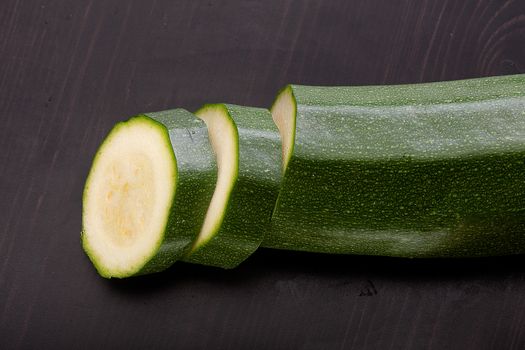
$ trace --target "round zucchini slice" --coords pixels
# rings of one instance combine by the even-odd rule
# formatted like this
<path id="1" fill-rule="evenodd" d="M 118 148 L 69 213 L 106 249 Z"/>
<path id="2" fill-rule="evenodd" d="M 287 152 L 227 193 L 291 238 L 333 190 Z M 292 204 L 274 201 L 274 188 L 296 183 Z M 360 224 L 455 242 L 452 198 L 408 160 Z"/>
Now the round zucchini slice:
<path id="1" fill-rule="evenodd" d="M 119 123 L 113 128 L 100 147 L 95 157 L 86 184 L 83 197 L 83 221 L 82 242 L 85 251 L 101 275 L 108 278 L 115 277 L 121 278 L 164 270 L 186 253 L 198 233 L 203 221 L 207 206 L 212 195 L 216 177 L 216 168 L 208 138 L 205 124 L 187 111 L 178 109 L 134 117 L 127 121 Z"/>

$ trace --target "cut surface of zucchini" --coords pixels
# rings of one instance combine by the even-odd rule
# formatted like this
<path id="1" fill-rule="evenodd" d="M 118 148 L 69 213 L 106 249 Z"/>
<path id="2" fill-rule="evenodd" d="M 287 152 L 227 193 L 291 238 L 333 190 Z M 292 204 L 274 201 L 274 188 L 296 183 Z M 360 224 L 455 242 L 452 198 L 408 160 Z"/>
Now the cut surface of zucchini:
<path id="1" fill-rule="evenodd" d="M 83 223 L 82 240 L 84 249 L 101 275 L 105 277 L 126 277 L 134 275 L 160 271 L 166 268 L 182 256 L 190 247 L 203 221 L 205 209 L 213 191 L 216 168 L 209 144 L 205 125 L 193 115 L 183 110 L 173 110 L 138 116 L 116 125 L 106 138 L 97 152 L 85 186 L 83 201 Z"/>
<path id="2" fill-rule="evenodd" d="M 96 157 L 87 182 L 84 195 L 83 230 L 84 245 L 96 261 L 100 271 L 109 276 L 127 275 L 139 270 L 161 242 L 175 192 L 177 173 L 176 162 L 167 136 L 161 125 L 140 116 L 127 122 L 117 124 L 103 143 Z"/>
<path id="3" fill-rule="evenodd" d="M 217 182 L 216 187 L 207 212 L 203 226 L 194 245 L 193 249 L 197 249 L 210 240 L 219 229 L 222 223 L 232 190 L 237 180 L 239 162 L 238 153 L 238 139 L 236 127 L 229 116 L 225 114 L 223 108 L 209 106 L 197 112 L 197 116 L 203 120 L 207 125 L 210 141 L 216 156 L 218 172 Z"/>
<path id="4" fill-rule="evenodd" d="M 291 86 L 288 86 L 280 92 L 272 108 L 272 117 L 279 131 L 282 142 L 282 164 L 283 170 L 286 169 L 289 160 L 293 152 L 293 148 L 295 140 L 295 123 L 296 105 L 294 101 L 293 92 Z"/>

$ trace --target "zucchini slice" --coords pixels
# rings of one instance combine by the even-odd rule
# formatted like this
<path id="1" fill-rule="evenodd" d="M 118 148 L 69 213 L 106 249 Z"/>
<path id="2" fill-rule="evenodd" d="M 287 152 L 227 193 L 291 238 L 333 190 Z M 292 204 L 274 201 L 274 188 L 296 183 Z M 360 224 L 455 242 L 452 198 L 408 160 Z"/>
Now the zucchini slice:
<path id="1" fill-rule="evenodd" d="M 266 247 L 320 252 L 408 257 L 468 257 L 525 253 L 525 74 L 447 82 L 392 86 L 332 87 L 287 86 L 278 96 L 272 108 L 273 117 L 282 137 L 284 175 L 280 192 L 272 219 L 272 228 L 262 244 Z"/>
<path id="2" fill-rule="evenodd" d="M 85 187 L 83 197 L 83 225 L 82 238 L 83 248 L 101 275 L 108 278 L 113 277 L 121 278 L 160 271 L 168 267 L 187 252 L 201 227 L 208 203 L 212 195 L 216 177 L 216 167 L 209 141 L 205 124 L 189 112 L 178 109 L 138 116 L 117 124 L 110 132 L 100 147 L 94 159 Z"/>
<path id="3" fill-rule="evenodd" d="M 205 105 L 195 114 L 207 124 L 210 140 L 217 158 L 218 172 L 217 184 L 201 231 L 190 253 L 183 261 L 225 268 L 234 268 L 251 255 L 259 246 L 269 228 L 271 215 L 279 191 L 280 173 L 280 151 L 281 147 L 278 130 L 272 120 L 270 112 L 265 109 L 222 104 Z"/>

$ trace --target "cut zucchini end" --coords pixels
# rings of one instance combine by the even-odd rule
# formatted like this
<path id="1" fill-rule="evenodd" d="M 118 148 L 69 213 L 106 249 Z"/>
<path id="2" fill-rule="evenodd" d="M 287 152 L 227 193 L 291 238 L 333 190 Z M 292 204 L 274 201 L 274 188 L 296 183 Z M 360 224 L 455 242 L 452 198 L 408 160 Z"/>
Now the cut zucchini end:
<path id="1" fill-rule="evenodd" d="M 117 124 L 105 139 L 97 152 L 87 179 L 83 195 L 83 215 L 82 246 L 101 276 L 108 278 L 115 277 L 119 278 L 131 276 L 139 272 L 157 252 L 164 238 L 166 226 L 174 198 L 177 178 L 177 166 L 166 127 L 146 116 L 139 116 Z"/>
<path id="2" fill-rule="evenodd" d="M 189 254 L 190 255 L 204 245 L 216 235 L 221 227 L 230 197 L 238 176 L 239 155 L 238 142 L 238 132 L 235 124 L 226 107 L 222 104 L 210 104 L 204 106 L 194 114 L 206 123 L 208 130 L 209 139 L 216 157 L 218 174 L 216 186 L 206 214 L 202 228 Z"/>
<path id="3" fill-rule="evenodd" d="M 274 122 L 279 130 L 282 143 L 282 160 L 283 174 L 287 167 L 289 161 L 293 152 L 295 140 L 296 106 L 296 101 L 291 86 L 289 85 L 281 90 L 272 106 L 271 111 Z"/>

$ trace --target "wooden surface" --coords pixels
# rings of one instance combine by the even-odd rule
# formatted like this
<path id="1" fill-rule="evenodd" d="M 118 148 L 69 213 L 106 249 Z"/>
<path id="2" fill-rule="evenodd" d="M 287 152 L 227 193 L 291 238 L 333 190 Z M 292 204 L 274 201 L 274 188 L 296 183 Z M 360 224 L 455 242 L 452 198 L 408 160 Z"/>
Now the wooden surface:
<path id="1" fill-rule="evenodd" d="M 261 250 L 236 270 L 225 271 L 179 263 L 165 273 L 122 281 L 100 279 L 82 251 L 79 242 L 82 188 L 95 150 L 113 123 L 140 112 L 182 107 L 194 110 L 204 102 L 226 102 L 268 107 L 278 89 L 288 82 L 330 85 L 383 84 L 442 80 L 525 72 L 525 2 L 521 0 L 498 0 L 206 1 L 130 1 L 2 0 L 0 4 L 0 277 L 0 347 L 41 349 L 86 348 L 351 349 L 525 349 L 525 256 L 472 260 L 413 260 L 321 255 Z"/>

